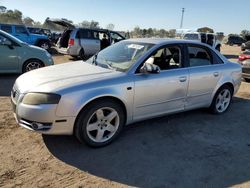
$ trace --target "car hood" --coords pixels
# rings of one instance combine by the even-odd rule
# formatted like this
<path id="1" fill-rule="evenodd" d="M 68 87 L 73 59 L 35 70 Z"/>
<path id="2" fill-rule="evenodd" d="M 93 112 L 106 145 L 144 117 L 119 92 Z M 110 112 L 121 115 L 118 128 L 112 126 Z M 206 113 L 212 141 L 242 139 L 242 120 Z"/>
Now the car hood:
<path id="1" fill-rule="evenodd" d="M 63 64 L 42 68 L 35 70 L 29 72 L 22 75 L 17 79 L 14 87 L 19 90 L 20 93 L 35 92 L 56 92 L 62 89 L 66 89 L 67 87 L 71 87 L 82 84 L 87 83 L 91 81 L 100 80 L 110 76 L 121 74 L 121 72 L 119 72 L 82 62 L 81 60 L 76 62 L 71 62 Z"/>

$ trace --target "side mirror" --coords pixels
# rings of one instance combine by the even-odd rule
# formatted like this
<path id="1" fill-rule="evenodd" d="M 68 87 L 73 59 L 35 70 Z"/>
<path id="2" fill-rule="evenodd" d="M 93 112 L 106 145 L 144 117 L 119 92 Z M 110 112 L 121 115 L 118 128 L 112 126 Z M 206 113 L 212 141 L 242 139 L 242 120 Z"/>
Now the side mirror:
<path id="1" fill-rule="evenodd" d="M 160 73 L 160 69 L 159 66 L 153 64 L 147 63 L 143 63 L 145 64 L 141 67 L 140 72 L 140 73 L 147 74 L 149 73 L 156 74 Z"/>

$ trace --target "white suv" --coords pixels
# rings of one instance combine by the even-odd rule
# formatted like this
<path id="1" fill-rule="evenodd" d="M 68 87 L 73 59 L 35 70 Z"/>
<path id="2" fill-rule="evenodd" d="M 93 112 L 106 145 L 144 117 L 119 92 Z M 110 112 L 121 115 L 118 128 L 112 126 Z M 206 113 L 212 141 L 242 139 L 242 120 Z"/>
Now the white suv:
<path id="1" fill-rule="evenodd" d="M 193 40 L 208 44 L 217 50 L 220 51 L 221 45 L 221 43 L 217 38 L 216 34 L 210 33 L 191 32 L 190 32 L 183 34 L 183 39 L 189 40 Z"/>

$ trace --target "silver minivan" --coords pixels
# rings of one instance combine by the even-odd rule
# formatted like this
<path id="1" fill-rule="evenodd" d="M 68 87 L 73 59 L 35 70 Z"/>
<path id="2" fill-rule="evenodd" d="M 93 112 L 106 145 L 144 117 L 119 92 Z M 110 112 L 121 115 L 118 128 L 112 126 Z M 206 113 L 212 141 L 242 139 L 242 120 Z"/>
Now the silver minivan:
<path id="1" fill-rule="evenodd" d="M 59 53 L 70 55 L 75 58 L 79 57 L 79 56 L 83 59 L 87 59 L 85 58 L 95 54 L 101 50 L 115 43 L 125 39 L 125 37 L 120 34 L 119 33 L 114 31 L 110 31 L 106 29 L 98 29 L 82 28 L 78 28 L 76 27 L 71 23 L 66 20 L 62 19 L 48 19 L 45 21 L 50 22 L 62 26 L 66 28 L 59 39 L 56 45 Z"/>

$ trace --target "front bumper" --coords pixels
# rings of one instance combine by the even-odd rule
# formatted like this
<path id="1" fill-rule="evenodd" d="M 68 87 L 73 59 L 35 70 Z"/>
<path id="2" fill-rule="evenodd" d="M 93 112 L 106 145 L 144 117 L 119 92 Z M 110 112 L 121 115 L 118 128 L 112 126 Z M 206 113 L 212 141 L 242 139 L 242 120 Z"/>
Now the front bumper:
<path id="1" fill-rule="evenodd" d="M 12 107 L 16 121 L 19 125 L 27 129 L 44 134 L 57 135 L 71 135 L 73 134 L 73 130 L 75 119 L 75 117 L 60 117 L 56 116 L 56 111 L 57 105 L 28 105 L 21 103 L 21 100 L 23 96 L 22 94 L 17 94 L 17 91 L 12 90 L 11 95 L 11 101 Z"/>

